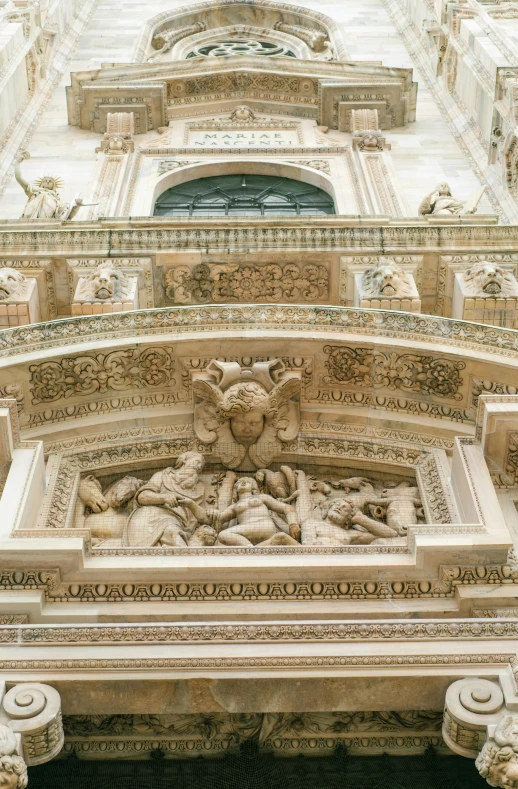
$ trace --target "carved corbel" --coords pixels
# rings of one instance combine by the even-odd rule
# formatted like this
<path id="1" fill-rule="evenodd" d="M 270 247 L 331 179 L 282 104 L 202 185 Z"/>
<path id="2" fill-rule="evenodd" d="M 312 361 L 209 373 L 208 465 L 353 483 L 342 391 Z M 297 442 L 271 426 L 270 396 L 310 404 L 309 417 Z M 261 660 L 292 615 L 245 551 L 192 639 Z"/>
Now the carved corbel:
<path id="1" fill-rule="evenodd" d="M 466 678 L 455 682 L 447 689 L 442 734 L 445 742 L 452 751 L 463 756 L 476 759 L 477 770 L 490 786 L 508 789 L 518 789 L 518 712 L 513 712 L 506 707 L 503 690 L 498 683 L 484 679 L 474 678 Z"/>
<path id="2" fill-rule="evenodd" d="M 52 759 L 59 754 L 63 746 L 64 736 L 61 715 L 61 702 L 59 693 L 52 687 L 39 683 L 23 683 L 16 685 L 6 692 L 6 682 L 0 682 L 0 785 L 14 786 L 18 789 L 24 789 L 27 784 L 27 766 L 39 765 Z M 1 781 L 3 772 L 8 780 Z M 13 776 L 17 776 L 17 783 L 13 784 Z"/>

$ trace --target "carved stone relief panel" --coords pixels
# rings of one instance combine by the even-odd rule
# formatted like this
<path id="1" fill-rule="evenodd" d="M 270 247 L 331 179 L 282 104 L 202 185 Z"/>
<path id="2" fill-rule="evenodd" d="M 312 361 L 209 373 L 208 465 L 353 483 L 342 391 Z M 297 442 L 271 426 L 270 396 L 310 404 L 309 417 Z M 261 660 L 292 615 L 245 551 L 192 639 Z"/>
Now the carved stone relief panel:
<path id="1" fill-rule="evenodd" d="M 166 304 L 174 304 L 248 302 L 292 302 L 297 303 L 309 301 L 315 303 L 328 301 L 330 296 L 329 273 L 329 264 L 311 263 L 302 263 L 293 261 L 288 263 L 240 263 L 236 262 L 207 264 L 182 265 L 166 268 L 164 273 Z"/>
<path id="2" fill-rule="evenodd" d="M 218 457 L 222 450 L 199 442 L 185 426 L 178 426 L 172 435 L 111 437 L 106 435 L 107 445 L 85 452 L 81 445 L 53 456 L 48 492 L 39 526 L 45 530 L 59 529 L 62 536 L 84 535 L 98 548 L 128 551 L 152 548 L 202 549 L 302 547 L 308 549 L 376 548 L 401 550 L 409 533 L 425 520 L 430 524 L 455 524 L 456 516 L 439 450 L 397 446 L 391 441 L 317 432 L 301 435 L 297 442 L 288 443 L 274 464 L 236 471 L 225 469 Z M 299 461 L 288 460 L 296 453 Z"/>
<path id="3" fill-rule="evenodd" d="M 91 530 L 93 542 L 101 547 L 173 547 L 178 548 L 212 546 L 238 547 L 297 546 L 360 546 L 405 537 L 409 527 L 423 520 L 422 503 L 416 481 L 392 479 L 389 487 L 380 479 L 355 476 L 339 480 L 339 474 L 317 475 L 283 464 L 277 469 L 260 469 L 248 475 L 231 472 L 203 473 L 205 462 L 202 453 L 188 451 L 181 454 L 173 466 L 157 471 L 151 475 L 145 471 L 138 477 L 128 474 L 105 486 L 92 474 L 84 476 L 79 482 L 78 495 L 85 508 L 78 526 Z"/>
<path id="4" fill-rule="evenodd" d="M 218 712 L 209 715 L 197 714 L 90 716 L 64 716 L 63 721 L 65 733 L 65 753 L 79 750 L 85 758 L 94 758 L 115 749 L 126 756 L 153 751 L 158 737 L 162 748 L 172 755 L 198 757 L 202 753 L 223 753 L 235 749 L 240 743 L 254 741 L 264 748 L 283 754 L 331 752 L 341 744 L 363 751 L 394 747 L 403 754 L 412 748 L 408 735 L 411 734 L 416 746 L 422 750 L 426 743 L 440 745 L 440 732 L 443 712 L 406 710 L 396 712 L 348 712 L 256 713 L 238 714 Z"/>
<path id="5" fill-rule="evenodd" d="M 336 345 L 328 345 L 323 348 L 327 358 L 324 363 L 327 373 L 323 379 L 323 383 L 363 386 L 376 389 L 396 390 L 418 394 L 429 395 L 451 400 L 461 400 L 463 380 L 461 373 L 465 366 L 465 362 L 427 354 L 394 352 L 388 353 L 360 347 L 353 348 Z"/>
<path id="6" fill-rule="evenodd" d="M 152 347 L 148 348 L 133 348 L 105 353 L 97 353 L 93 352 L 34 364 L 29 367 L 30 376 L 29 387 L 32 405 L 51 403 L 63 398 L 71 400 L 109 392 L 121 392 L 130 388 L 139 389 L 173 387 L 175 383 L 175 369 L 172 349 L 167 347 Z"/>

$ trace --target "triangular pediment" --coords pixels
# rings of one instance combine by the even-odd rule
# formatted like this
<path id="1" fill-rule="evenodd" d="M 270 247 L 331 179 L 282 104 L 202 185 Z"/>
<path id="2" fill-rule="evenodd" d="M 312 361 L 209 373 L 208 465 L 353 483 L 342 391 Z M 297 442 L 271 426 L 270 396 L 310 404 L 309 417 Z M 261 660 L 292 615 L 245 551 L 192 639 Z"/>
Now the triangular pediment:
<path id="1" fill-rule="evenodd" d="M 236 58 L 198 58 L 194 60 L 156 64 L 142 64 L 104 65 L 101 69 L 72 74 L 72 83 L 68 90 L 69 124 L 103 133 L 106 112 L 134 110 L 137 114 L 137 128 L 140 134 L 165 125 L 175 117 L 185 117 L 187 110 L 195 105 L 210 103 L 217 110 L 217 103 L 230 100 L 269 103 L 274 111 L 316 119 L 320 124 L 347 132 L 351 109 L 378 109 L 381 128 L 386 129 L 405 125 L 415 119 L 416 83 L 412 83 L 412 70 L 388 68 L 378 64 L 307 61 L 285 58 L 265 59 L 260 57 L 242 56 L 236 64 Z"/>

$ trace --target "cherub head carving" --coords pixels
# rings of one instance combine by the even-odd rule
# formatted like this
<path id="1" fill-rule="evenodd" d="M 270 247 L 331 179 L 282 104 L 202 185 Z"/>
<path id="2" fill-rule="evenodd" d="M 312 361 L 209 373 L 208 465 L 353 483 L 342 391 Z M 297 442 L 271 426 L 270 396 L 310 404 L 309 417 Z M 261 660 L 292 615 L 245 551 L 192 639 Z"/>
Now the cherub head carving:
<path id="1" fill-rule="evenodd" d="M 205 373 L 193 373 L 193 385 L 195 400 L 194 427 L 198 438 L 204 443 L 214 445 L 214 450 L 228 468 L 247 470 L 268 467 L 281 448 L 281 443 L 293 440 L 299 432 L 298 398 L 300 387 L 300 377 L 298 373 L 287 372 L 280 360 L 257 363 L 250 368 L 243 368 L 236 362 L 227 363 L 212 360 Z"/>
<path id="2" fill-rule="evenodd" d="M 10 727 L 5 725 L 0 725 L 0 789 L 26 789 L 28 782 L 28 778 L 26 765 L 23 759 L 18 755 L 16 755 L 17 745 L 16 737 Z"/>
<path id="3" fill-rule="evenodd" d="M 514 295 L 516 291 L 516 282 L 511 272 L 504 269 L 497 263 L 489 261 L 480 261 L 471 266 L 464 274 L 464 280 L 468 291 L 474 295 L 485 296 L 501 296 Z"/>
<path id="4" fill-rule="evenodd" d="M 20 272 L 11 268 L 5 267 L 0 269 L 0 301 L 3 301 L 24 295 L 26 288 L 26 280 L 24 275 Z"/>
<path id="5" fill-rule="evenodd" d="M 501 787 L 505 789 L 518 789 L 518 716 L 509 714 L 501 719 L 495 730 L 494 739 L 490 739 L 484 746 L 476 760 L 476 766 L 479 772 L 489 785 L 495 787 Z"/>
<path id="6" fill-rule="evenodd" d="M 375 266 L 367 269 L 362 277 L 362 297 L 381 298 L 408 297 L 413 295 L 413 291 L 412 284 L 407 273 L 393 261 L 387 258 L 382 257 Z"/>
<path id="7" fill-rule="evenodd" d="M 245 122 L 250 122 L 255 119 L 255 114 L 253 110 L 249 107 L 245 105 L 240 105 L 231 112 L 230 118 L 232 121 Z"/>
<path id="8" fill-rule="evenodd" d="M 85 276 L 81 277 L 78 286 L 76 293 L 76 298 L 83 301 L 108 302 L 115 302 L 120 300 L 128 295 L 130 284 L 128 278 L 120 269 L 116 269 L 112 261 L 108 260 L 99 264 L 96 268 Z"/>

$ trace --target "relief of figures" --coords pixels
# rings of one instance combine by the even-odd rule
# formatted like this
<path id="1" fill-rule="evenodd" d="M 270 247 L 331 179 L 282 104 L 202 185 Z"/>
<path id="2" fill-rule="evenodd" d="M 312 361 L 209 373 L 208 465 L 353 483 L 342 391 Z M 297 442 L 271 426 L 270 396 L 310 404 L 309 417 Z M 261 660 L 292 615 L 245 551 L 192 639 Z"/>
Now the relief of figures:
<path id="1" fill-rule="evenodd" d="M 362 545 L 381 543 L 406 536 L 409 526 L 416 524 L 421 516 L 421 503 L 418 488 L 408 481 L 383 484 L 376 480 L 360 477 L 318 479 L 302 470 L 283 465 L 277 470 L 262 468 L 251 474 L 239 474 L 231 470 L 213 474 L 204 473 L 205 460 L 200 452 L 188 451 L 180 455 L 174 466 L 155 472 L 147 481 L 128 475 L 102 489 L 101 483 L 89 474 L 79 485 L 79 498 L 84 507 L 84 527 L 91 529 L 93 544 L 105 547 L 202 547 L 333 546 Z"/>

